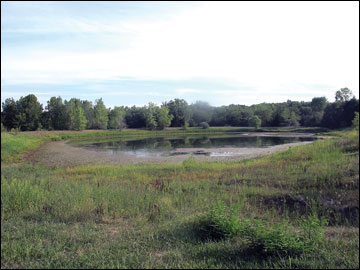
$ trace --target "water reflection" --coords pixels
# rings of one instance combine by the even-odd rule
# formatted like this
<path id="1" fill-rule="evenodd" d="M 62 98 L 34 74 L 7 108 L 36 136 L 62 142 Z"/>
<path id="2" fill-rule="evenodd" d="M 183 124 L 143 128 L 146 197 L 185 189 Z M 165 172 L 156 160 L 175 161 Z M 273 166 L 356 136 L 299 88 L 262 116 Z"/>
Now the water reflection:
<path id="1" fill-rule="evenodd" d="M 220 156 L 230 156 L 234 153 L 230 151 L 222 152 L 212 152 L 195 149 L 191 152 L 191 148 L 203 148 L 207 149 L 216 148 L 242 148 L 265 147 L 289 143 L 315 140 L 315 138 L 307 137 L 300 137 L 258 136 L 246 136 L 242 135 L 224 136 L 214 136 L 203 135 L 199 136 L 165 137 L 143 138 L 141 139 L 125 140 L 120 139 L 115 141 L 88 143 L 79 144 L 73 146 L 100 151 L 105 151 L 111 154 L 127 153 L 135 155 L 139 157 L 160 156 L 181 155 L 188 154 L 197 155 Z M 177 152 L 173 152 L 178 148 L 189 148 L 189 151 Z"/>

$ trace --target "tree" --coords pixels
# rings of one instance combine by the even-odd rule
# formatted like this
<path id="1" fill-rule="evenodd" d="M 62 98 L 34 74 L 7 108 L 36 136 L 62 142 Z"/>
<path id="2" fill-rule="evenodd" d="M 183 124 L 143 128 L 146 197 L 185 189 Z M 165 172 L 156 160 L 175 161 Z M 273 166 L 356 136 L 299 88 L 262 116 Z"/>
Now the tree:
<path id="1" fill-rule="evenodd" d="M 36 130 L 41 127 L 40 118 L 41 120 L 42 109 L 43 111 L 42 106 L 38 101 L 36 96 L 32 94 L 20 98 L 17 103 L 18 110 L 19 114 L 20 124 L 20 129 L 23 131 L 32 131 Z"/>
<path id="2" fill-rule="evenodd" d="M 20 122 L 20 114 L 18 110 L 17 102 L 12 98 L 7 98 L 2 104 L 2 110 L 3 108 L 2 115 L 2 120 L 4 125 L 7 129 L 18 128 L 19 128 Z"/>
<path id="3" fill-rule="evenodd" d="M 125 109 L 126 111 L 125 118 L 127 126 L 131 128 L 141 128 L 146 127 L 146 112 L 144 107 L 139 107 L 133 106 L 130 108 L 126 107 Z"/>
<path id="4" fill-rule="evenodd" d="M 65 101 L 65 104 L 68 122 L 68 129 L 73 130 L 81 130 L 85 129 L 87 122 L 86 118 L 83 111 L 81 102 L 79 99 L 73 98 L 69 100 L 71 101 Z"/>
<path id="5" fill-rule="evenodd" d="M 192 113 L 188 104 L 185 100 L 181 99 L 176 99 L 163 104 L 163 106 L 167 106 L 168 107 L 170 112 L 173 116 L 173 118 L 171 124 L 172 127 L 184 127 L 186 123 L 188 123 L 191 118 L 192 114 Z"/>
<path id="6" fill-rule="evenodd" d="M 68 119 L 66 119 L 66 109 L 61 97 L 59 96 L 58 98 L 54 97 L 51 97 L 46 108 L 48 112 L 50 120 L 50 124 L 49 128 L 52 129 L 59 130 L 63 130 L 67 128 L 67 125 Z"/>
<path id="7" fill-rule="evenodd" d="M 96 103 L 94 107 L 94 119 L 93 128 L 98 129 L 106 129 L 108 125 L 108 111 L 105 106 L 102 100 L 102 98 L 99 99 L 95 101 Z"/>
<path id="8" fill-rule="evenodd" d="M 327 101 L 326 97 L 314 97 L 311 102 L 311 108 L 313 112 L 323 112 L 328 102 Z"/>
<path id="9" fill-rule="evenodd" d="M 213 126 L 224 126 L 226 125 L 227 107 L 228 106 L 222 106 L 220 107 L 215 107 L 213 111 L 212 118 L 210 122 L 210 125 Z"/>
<path id="10" fill-rule="evenodd" d="M 346 127 L 350 127 L 352 124 L 352 120 L 353 120 L 355 116 L 355 112 L 358 112 L 359 110 L 359 100 L 354 97 L 353 98 L 343 103 L 342 104 L 342 109 L 343 109 L 341 117 L 342 125 Z"/>
<path id="11" fill-rule="evenodd" d="M 156 108 L 157 108 L 155 104 L 150 102 L 149 102 L 148 106 L 145 106 L 145 120 L 146 128 L 148 128 L 151 130 L 155 129 L 157 127 L 156 114 Z"/>
<path id="12" fill-rule="evenodd" d="M 85 101 L 81 101 L 83 110 L 86 118 L 88 122 L 86 128 L 88 129 L 93 128 L 94 124 L 94 110 L 92 102 L 87 100 L 83 100 Z"/>
<path id="13" fill-rule="evenodd" d="M 157 123 L 158 128 L 162 130 L 166 127 L 169 127 L 173 118 L 173 115 L 169 113 L 171 112 L 167 106 L 163 106 L 161 107 L 156 109 L 156 113 L 155 116 Z"/>
<path id="14" fill-rule="evenodd" d="M 343 107 L 338 102 L 334 102 L 327 105 L 327 106 L 325 109 L 323 118 L 321 122 L 321 126 L 329 128 L 339 128 L 341 125 L 341 116 L 343 111 Z"/>
<path id="15" fill-rule="evenodd" d="M 125 126 L 125 112 L 126 114 L 124 107 L 116 107 L 115 105 L 114 109 L 110 110 L 109 115 L 108 128 L 111 129 L 117 129 L 122 130 Z"/>
<path id="16" fill-rule="evenodd" d="M 261 125 L 264 126 L 270 126 L 273 124 L 274 116 L 274 112 L 273 105 L 271 104 L 262 103 L 260 104 L 251 106 L 254 113 L 256 115 L 261 119 Z"/>
<path id="17" fill-rule="evenodd" d="M 256 115 L 252 116 L 249 120 L 249 126 L 252 126 L 256 128 L 257 130 L 261 125 L 261 119 L 257 116 Z"/>
<path id="18" fill-rule="evenodd" d="M 342 102 L 349 101 L 352 96 L 353 98 L 353 94 L 351 90 L 347 88 L 341 88 L 340 90 L 336 91 L 335 96 L 335 102 Z"/>
<path id="19" fill-rule="evenodd" d="M 249 126 L 249 120 L 253 115 L 252 109 L 243 105 L 236 105 L 232 104 L 228 106 L 228 110 L 226 118 L 227 125 L 228 124 L 232 126 Z"/>
<path id="20" fill-rule="evenodd" d="M 51 123 L 51 120 L 50 115 L 48 111 L 43 111 L 40 118 L 40 122 L 42 127 L 43 128 L 47 130 L 53 130 Z"/>

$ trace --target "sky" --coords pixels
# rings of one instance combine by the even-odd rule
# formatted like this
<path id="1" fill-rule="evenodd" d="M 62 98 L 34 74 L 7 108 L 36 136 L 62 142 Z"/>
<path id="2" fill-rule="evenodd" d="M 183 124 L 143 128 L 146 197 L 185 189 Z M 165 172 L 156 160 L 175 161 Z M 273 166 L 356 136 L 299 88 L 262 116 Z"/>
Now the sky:
<path id="1" fill-rule="evenodd" d="M 209 102 L 213 106 L 235 104 L 250 105 L 264 102 L 309 101 L 314 97 L 325 96 L 330 102 L 334 101 L 335 91 L 348 86 L 359 99 L 359 1 L 319 2 L 313 1 L 305 2 L 176 2 L 56 1 L 50 2 L 38 1 L 1 1 L 1 101 L 11 97 L 16 100 L 29 94 L 35 94 L 44 107 L 51 96 L 60 96 L 64 99 L 77 98 L 93 101 L 102 97 L 106 107 L 142 105 L 152 102 L 157 104 L 177 98 L 184 99 L 190 104 L 200 100 Z"/>

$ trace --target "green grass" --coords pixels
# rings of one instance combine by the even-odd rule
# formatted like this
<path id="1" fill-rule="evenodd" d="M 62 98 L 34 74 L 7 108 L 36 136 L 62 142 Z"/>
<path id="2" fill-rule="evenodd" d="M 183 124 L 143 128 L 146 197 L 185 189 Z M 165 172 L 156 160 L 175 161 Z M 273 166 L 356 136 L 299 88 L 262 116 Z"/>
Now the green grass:
<path id="1" fill-rule="evenodd" d="M 291 268 L 359 268 L 359 149 L 358 138 L 353 132 L 340 132 L 337 138 L 316 141 L 312 144 L 296 147 L 265 157 L 237 162 L 200 162 L 190 158 L 181 164 L 98 165 L 65 168 L 49 167 L 20 163 L 12 164 L 10 151 L 19 141 L 9 140 L 3 145 L 9 156 L 1 169 L 1 268 Z M 40 135 L 25 135 L 18 140 L 30 140 L 41 137 L 39 143 L 56 138 L 55 133 L 44 133 Z M 25 148 L 34 146 L 19 143 L 18 153 L 23 153 Z M 61 136 L 78 136 L 65 133 Z M 326 226 L 319 220 L 327 220 Z"/>

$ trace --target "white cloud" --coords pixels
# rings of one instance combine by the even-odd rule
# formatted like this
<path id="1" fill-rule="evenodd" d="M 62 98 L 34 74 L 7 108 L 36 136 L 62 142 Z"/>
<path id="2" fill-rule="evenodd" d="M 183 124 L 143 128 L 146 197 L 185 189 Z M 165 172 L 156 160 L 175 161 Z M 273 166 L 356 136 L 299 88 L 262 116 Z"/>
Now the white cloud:
<path id="1" fill-rule="evenodd" d="M 181 95 L 194 94 L 204 93 L 207 91 L 195 89 L 179 88 L 180 89 L 176 89 L 175 92 L 178 95 L 183 96 Z"/>
<path id="2" fill-rule="evenodd" d="M 141 80 L 183 80 L 195 78 L 214 78 L 251 86 L 252 90 L 240 92 L 269 98 L 277 95 L 303 93 L 321 95 L 322 91 L 311 85 L 324 84 L 329 86 L 325 95 L 329 96 L 331 91 L 347 86 L 355 92 L 359 89 L 359 2 L 270 2 L 220 2 L 207 2 L 202 5 L 153 21 L 116 21 L 111 24 L 95 21 L 90 21 L 76 19 L 63 21 L 66 31 L 84 33 L 97 33 L 99 39 L 104 32 L 111 32 L 115 43 L 120 41 L 129 32 L 132 36 L 131 43 L 119 50 L 111 50 L 99 48 L 95 51 L 74 52 L 57 48 L 38 51 L 16 51 L 6 50 L 1 61 L 1 71 L 4 82 L 8 84 L 27 83 L 66 83 L 88 80 L 114 80 L 122 76 L 126 76 Z M 176 89 L 178 95 L 207 93 L 201 89 Z M 238 92 L 234 90 L 213 90 L 212 94 L 232 95 Z"/>

